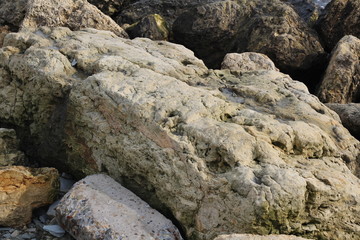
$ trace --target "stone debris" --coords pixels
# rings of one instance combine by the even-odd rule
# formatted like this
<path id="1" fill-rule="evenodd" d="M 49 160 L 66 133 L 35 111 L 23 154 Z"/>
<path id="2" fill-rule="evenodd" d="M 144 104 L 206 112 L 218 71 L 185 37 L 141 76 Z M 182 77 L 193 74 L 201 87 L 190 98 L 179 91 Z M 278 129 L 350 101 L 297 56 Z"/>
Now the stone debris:
<path id="1" fill-rule="evenodd" d="M 60 237 L 64 236 L 65 232 L 65 230 L 61 227 L 58 225 L 47 225 L 43 226 L 43 229 L 48 232 L 52 235 L 56 237 Z"/>
<path id="2" fill-rule="evenodd" d="M 167 219 L 134 194 L 122 186 L 106 175 L 99 174 L 89 176 L 77 182 L 74 186 L 61 200 L 57 208 L 57 219 L 61 226 L 62 226 L 78 240 L 92 240 L 99 239 L 116 240 L 120 239 L 127 240 L 138 240 L 142 239 L 151 240 L 161 239 L 174 240 L 183 240 L 179 232 L 175 226 Z"/>

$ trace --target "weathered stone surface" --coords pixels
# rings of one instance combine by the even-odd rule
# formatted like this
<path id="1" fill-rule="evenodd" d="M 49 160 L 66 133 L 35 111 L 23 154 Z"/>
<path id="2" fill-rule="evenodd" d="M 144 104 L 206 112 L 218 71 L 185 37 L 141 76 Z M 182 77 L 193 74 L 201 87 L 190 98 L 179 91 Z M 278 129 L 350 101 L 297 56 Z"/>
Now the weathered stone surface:
<path id="1" fill-rule="evenodd" d="M 219 236 L 213 240 L 307 240 L 304 238 L 294 236 L 286 235 L 269 235 L 265 236 L 246 234 L 233 234 L 229 235 L 223 235 Z"/>
<path id="2" fill-rule="evenodd" d="M 170 220 L 166 218 L 134 194 L 116 182 L 108 176 L 101 174 L 86 177 L 78 182 L 74 186 L 62 199 L 56 209 L 57 221 L 78 240 L 104 239 L 113 240 L 123 239 L 134 240 L 140 239 L 153 240 L 159 239 L 176 240 L 182 240 L 180 233 Z"/>
<path id="3" fill-rule="evenodd" d="M 220 1 L 193 8 L 179 16 L 173 24 L 174 37 L 177 42 L 183 44 L 193 50 L 208 66 L 215 67 L 219 66 L 225 54 L 229 52 L 242 52 L 249 51 L 263 53 L 270 57 L 281 70 L 286 72 L 290 72 L 301 69 L 308 69 L 313 65 L 319 64 L 320 60 L 323 56 L 324 52 L 322 47 L 316 35 L 296 13 L 291 7 L 277 0 L 267 2 L 254 0 L 249 2 L 247 1 Z"/>
<path id="4" fill-rule="evenodd" d="M 126 32 L 129 34 L 130 38 L 141 37 L 145 37 L 154 40 L 168 40 L 169 38 L 169 33 L 170 33 L 166 22 L 160 15 L 156 14 L 152 14 L 144 17 L 139 22 L 135 23 L 127 28 L 126 27 Z"/>
<path id="5" fill-rule="evenodd" d="M 277 71 L 258 71 L 235 76 L 228 70 L 209 70 L 185 47 L 165 42 L 154 42 L 148 39 L 131 40 L 119 38 L 109 32 L 90 29 L 74 32 L 61 28 L 43 28 L 34 34 L 24 32 L 6 35 L 4 46 L 0 51 L 1 83 L 8 94 L 0 93 L 0 121 L 22 126 L 27 129 L 33 140 L 32 150 L 54 142 L 50 151 L 45 148 L 33 154 L 43 162 L 51 156 L 52 162 L 70 165 L 75 173 L 90 173 L 104 171 L 151 203 L 170 211 L 184 228 L 188 239 L 211 239 L 225 232 L 244 232 L 258 234 L 282 233 L 321 239 L 357 239 L 359 235 L 360 209 L 360 181 L 352 172 L 360 176 L 357 160 L 359 156 L 359 142 L 340 124 L 338 115 L 319 102 L 318 98 L 309 94 L 305 85 Z"/>
<path id="6" fill-rule="evenodd" d="M 352 35 L 360 38 L 360 0 L 333 0 L 326 6 L 324 14 L 320 18 L 318 24 L 318 31 L 329 51 L 335 46 L 340 39 L 346 35 Z"/>
<path id="7" fill-rule="evenodd" d="M 317 95 L 322 102 L 339 103 L 360 102 L 360 39 L 353 36 L 346 36 L 342 38 L 334 49 L 332 53 L 331 59 L 320 86 Z"/>
<path id="8" fill-rule="evenodd" d="M 128 37 L 125 31 L 119 26 L 108 16 L 107 16 L 94 6 L 85 0 L 64 0 L 60 1 L 46 0 L 16 0 L 12 1 L 3 1 L 0 4 L 0 25 L 6 24 L 12 27 L 16 30 L 19 28 L 36 28 L 40 26 L 51 26 L 68 27 L 73 30 L 78 30 L 84 28 L 90 27 L 98 29 L 107 30 L 111 31 L 121 37 Z"/>
<path id="9" fill-rule="evenodd" d="M 2 47 L 4 36 L 5 38 L 6 34 L 10 32 L 9 29 L 9 27 L 7 26 L 0 26 L 0 47 Z"/>
<path id="10" fill-rule="evenodd" d="M 57 192 L 58 186 L 58 173 L 56 169 L 50 168 L 41 168 L 37 169 L 33 168 L 27 168 L 19 166 L 14 166 L 10 167 L 0 167 L 0 226 L 19 226 L 24 225 L 30 222 L 33 209 L 39 207 L 50 204 L 53 202 Z"/>
<path id="11" fill-rule="evenodd" d="M 251 52 L 247 52 L 243 53 L 232 53 L 226 54 L 223 61 L 221 65 L 221 69 L 228 69 L 232 71 L 238 71 L 242 72 L 262 70 L 271 70 L 278 71 L 274 64 L 271 60 L 270 58 L 263 54 Z"/>
<path id="12" fill-rule="evenodd" d="M 327 106 L 333 110 L 339 115 L 341 120 L 343 124 L 350 132 L 352 134 L 358 139 L 360 139 L 360 104 L 358 103 L 341 104 L 333 103 L 329 103 L 325 105 Z"/>
<path id="13" fill-rule="evenodd" d="M 22 152 L 18 150 L 19 144 L 19 142 L 16 136 L 16 132 L 12 129 L 10 129 L 0 128 L 0 167 L 2 166 L 6 166 L 23 164 L 25 160 L 25 156 Z"/>

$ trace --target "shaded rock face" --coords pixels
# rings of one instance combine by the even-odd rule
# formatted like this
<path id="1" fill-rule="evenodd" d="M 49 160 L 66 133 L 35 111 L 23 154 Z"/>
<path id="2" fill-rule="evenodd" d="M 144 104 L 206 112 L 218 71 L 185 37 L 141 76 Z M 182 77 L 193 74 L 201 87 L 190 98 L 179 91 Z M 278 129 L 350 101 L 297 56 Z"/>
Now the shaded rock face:
<path id="1" fill-rule="evenodd" d="M 12 129 L 10 129 L 0 128 L 0 167 L 2 166 L 17 165 L 23 164 L 25 160 L 25 156 L 22 152 L 18 150 L 19 144 L 19 142 L 16 136 L 16 132 Z"/>
<path id="2" fill-rule="evenodd" d="M 339 42 L 332 52 L 330 61 L 317 93 L 318 97 L 322 102 L 341 103 L 360 102 L 360 39 L 353 36 L 344 36 Z"/>
<path id="3" fill-rule="evenodd" d="M 191 49 L 210 67 L 218 67 L 224 55 L 228 52 L 240 52 L 251 51 L 265 54 L 270 57 L 281 70 L 287 72 L 292 72 L 296 70 L 304 70 L 308 69 L 313 65 L 319 64 L 324 56 L 324 51 L 316 35 L 296 13 L 291 7 L 279 1 L 275 0 L 273 1 L 253 1 L 249 2 L 241 1 L 221 1 L 197 7 L 179 16 L 173 25 L 174 37 L 176 42 L 183 44 Z"/>
<path id="4" fill-rule="evenodd" d="M 155 240 L 159 239 L 174 240 L 183 240 L 179 232 L 172 222 L 166 218 L 134 194 L 116 182 L 108 176 L 101 174 L 89 176 L 75 184 L 71 190 L 63 197 L 56 209 L 57 221 L 78 240 L 101 239 L 113 240 L 126 239 L 140 239 Z"/>
<path id="5" fill-rule="evenodd" d="M 119 13 L 119 11 L 125 8 L 131 3 L 138 1 L 139 0 L 88 0 L 88 2 L 94 5 L 98 8 L 104 13 L 109 16 L 114 17 Z"/>
<path id="6" fill-rule="evenodd" d="M 263 70 L 271 70 L 278 71 L 273 62 L 266 55 L 258 53 L 250 52 L 247 52 L 243 53 L 230 53 L 226 55 L 225 56 L 223 61 L 221 65 L 221 69 L 228 69 L 231 71 L 236 71 L 243 72 Z"/>
<path id="7" fill-rule="evenodd" d="M 327 106 L 336 112 L 340 117 L 343 124 L 350 132 L 352 134 L 358 139 L 360 139 L 360 104 L 358 103 L 341 104 L 335 103 L 329 103 L 325 105 Z"/>
<path id="8" fill-rule="evenodd" d="M 331 50 L 337 43 L 340 39 L 346 35 L 352 35 L 360 38 L 360 1 L 356 0 L 332 0 L 327 6 L 324 13 L 320 18 L 318 22 L 318 31 L 328 50 L 332 51 Z"/>
<path id="9" fill-rule="evenodd" d="M 259 234 L 279 233 L 326 239 L 357 239 L 359 235 L 360 181 L 352 172 L 360 176 L 357 160 L 359 153 L 359 144 L 339 122 L 338 116 L 321 103 L 315 96 L 310 95 L 304 85 L 277 71 L 259 71 L 236 76 L 225 70 L 217 71 L 210 70 L 188 50 L 182 46 L 164 42 L 156 42 L 146 39 L 131 40 L 119 38 L 109 32 L 90 29 L 75 32 L 62 28 L 43 28 L 35 33 L 8 34 L 0 52 L 1 76 L 0 84 L 9 94 L 0 93 L 0 121 L 20 125 L 28 129 L 34 140 L 34 147 L 57 140 L 63 151 L 57 145 L 50 151 L 39 151 L 36 156 L 43 162 L 51 157 L 53 163 L 59 162 L 72 167 L 75 171 L 87 174 L 104 171 L 137 193 L 142 193 L 142 198 L 150 202 L 163 203 L 184 228 L 188 239 L 211 239 L 225 232 L 243 232 Z M 47 126 L 63 134 L 49 135 Z"/>
<path id="10" fill-rule="evenodd" d="M 233 234 L 229 235 L 223 235 L 219 236 L 213 240 L 307 240 L 304 238 L 294 236 L 286 235 L 271 235 L 263 236 L 247 234 Z"/>
<path id="11" fill-rule="evenodd" d="M 0 25 L 8 25 L 16 30 L 19 28 L 36 28 L 40 26 L 53 26 L 68 27 L 73 30 L 78 30 L 82 28 L 91 27 L 99 29 L 112 31 L 120 37 L 128 37 L 125 31 L 119 26 L 109 17 L 104 14 L 94 6 L 90 4 L 85 0 L 66 0 L 62 1 L 42 0 L 16 0 L 11 2 L 3 1 L 0 6 Z"/>
<path id="12" fill-rule="evenodd" d="M 56 169 L 50 168 L 41 168 L 37 169 L 33 168 L 28 168 L 17 166 L 13 166 L 11 167 L 0 167 L 0 197 L 1 201 L 0 206 L 0 226 L 21 226 L 30 222 L 32 214 L 32 210 L 35 208 L 51 204 L 54 200 L 56 196 L 58 188 L 58 173 Z"/>
<path id="13" fill-rule="evenodd" d="M 154 40 L 169 40 L 170 31 L 166 22 L 160 15 L 156 14 L 152 14 L 144 17 L 139 22 L 135 23 L 127 28 L 126 27 L 126 32 L 129 34 L 130 38 L 143 37 L 145 37 Z"/>

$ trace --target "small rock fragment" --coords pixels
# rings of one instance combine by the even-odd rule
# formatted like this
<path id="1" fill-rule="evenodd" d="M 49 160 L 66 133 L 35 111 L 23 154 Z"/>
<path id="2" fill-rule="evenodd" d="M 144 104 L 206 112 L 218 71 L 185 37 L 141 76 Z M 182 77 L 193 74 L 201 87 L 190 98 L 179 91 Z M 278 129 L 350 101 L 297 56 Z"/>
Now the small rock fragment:
<path id="1" fill-rule="evenodd" d="M 47 225 L 43 226 L 43 229 L 50 233 L 51 234 L 56 237 L 61 237 L 65 234 L 65 230 L 58 225 Z"/>

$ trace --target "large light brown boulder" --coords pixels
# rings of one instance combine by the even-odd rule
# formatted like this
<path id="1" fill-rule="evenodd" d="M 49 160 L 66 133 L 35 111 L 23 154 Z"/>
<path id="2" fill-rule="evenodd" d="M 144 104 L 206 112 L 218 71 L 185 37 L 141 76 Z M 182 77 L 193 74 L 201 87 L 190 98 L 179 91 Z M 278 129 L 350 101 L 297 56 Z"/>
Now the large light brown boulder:
<path id="1" fill-rule="evenodd" d="M 360 38 L 360 0 L 332 0 L 327 6 L 323 15 L 319 18 L 318 25 L 318 31 L 320 35 L 328 50 L 331 50 L 337 43 L 340 39 L 346 35 L 352 35 Z"/>
<path id="2" fill-rule="evenodd" d="M 113 31 L 118 36 L 127 38 L 128 37 L 125 31 L 110 18 L 86 0 L 63 0 L 59 1 L 47 0 L 15 0 L 13 1 L 3 1 L 0 5 L 0 13 L 3 13 L 0 18 L 0 26 L 2 21 L 16 29 L 31 28 L 36 28 L 40 26 L 52 26 L 67 27 L 73 30 L 78 30 L 84 28 L 90 27 L 98 29 Z"/>
<path id="3" fill-rule="evenodd" d="M 243 53 L 230 53 L 226 54 L 221 65 L 221 69 L 228 69 L 231 71 L 248 72 L 248 71 L 271 70 L 278 71 L 271 59 L 265 55 L 260 53 L 250 52 L 245 52 Z"/>
<path id="4" fill-rule="evenodd" d="M 58 173 L 56 169 L 52 168 L 27 168 L 19 166 L 14 166 L 10 167 L 0 167 L 0 226 L 19 226 L 27 224 L 31 221 L 32 211 L 35 208 L 51 204 L 55 200 L 58 189 Z"/>
<path id="5" fill-rule="evenodd" d="M 330 61 L 317 94 L 319 98 L 322 102 L 333 103 L 343 103 L 360 102 L 360 39 L 353 36 L 346 36 L 342 38 L 334 49 L 332 53 Z"/>
<path id="6" fill-rule="evenodd" d="M 56 208 L 57 219 L 61 226 L 71 234 L 76 240 L 95 240 L 100 239 L 115 240 L 124 239 L 135 240 L 139 239 L 154 240 L 160 239 L 173 240 L 183 240 L 177 228 L 166 218 L 133 193 L 128 190 L 115 181 L 111 177 L 101 174 L 88 176 L 76 183 L 72 188 L 61 200 L 59 204 Z"/>
<path id="7" fill-rule="evenodd" d="M 23 164 L 25 160 L 25 157 L 23 153 L 18 149 L 19 147 L 19 142 L 17 138 L 15 130 L 11 129 L 0 128 L 0 166 L 4 166 L 17 165 Z"/>
<path id="8" fill-rule="evenodd" d="M 264 236 L 247 234 L 233 234 L 229 235 L 222 235 L 215 238 L 214 240 L 307 240 L 304 238 L 294 236 L 286 235 L 268 235 Z"/>
<path id="9" fill-rule="evenodd" d="M 26 32 L 7 35 L 0 53 L 1 79 L 0 83 L 7 94 L 0 90 L 0 121 L 22 126 L 34 139 L 29 149 L 38 149 L 42 146 L 52 146 L 33 153 L 42 163 L 46 160 L 71 167 L 75 174 L 87 174 L 104 171 L 154 206 L 173 215 L 184 229 L 188 239 L 209 240 L 223 233 L 290 234 L 311 238 L 336 239 L 355 239 L 359 236 L 360 208 L 360 181 L 354 174 L 360 175 L 357 159 L 359 155 L 359 143 L 342 125 L 338 116 L 309 93 L 305 85 L 277 71 L 257 71 L 235 76 L 228 70 L 210 70 L 185 47 L 165 42 L 156 42 L 146 39 L 131 40 L 120 38 L 109 32 L 90 29 L 75 32 L 62 28 L 43 28 L 34 33 Z"/>

